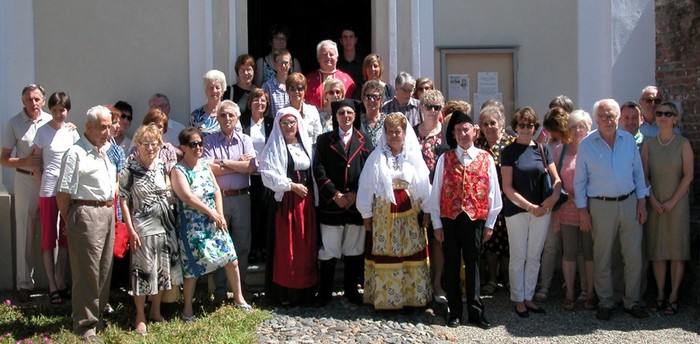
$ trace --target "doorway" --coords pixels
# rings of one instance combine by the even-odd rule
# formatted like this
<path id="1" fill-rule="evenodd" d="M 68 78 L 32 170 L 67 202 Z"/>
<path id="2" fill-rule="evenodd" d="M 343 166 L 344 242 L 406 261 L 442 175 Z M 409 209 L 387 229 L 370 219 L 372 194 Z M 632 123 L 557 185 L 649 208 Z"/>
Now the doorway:
<path id="1" fill-rule="evenodd" d="M 321 40 L 330 39 L 339 44 L 340 28 L 344 25 L 352 25 L 358 38 L 357 47 L 357 54 L 362 58 L 371 52 L 371 0 L 338 1 L 320 0 L 285 1 L 277 0 L 248 0 L 248 52 L 256 58 L 266 55 L 270 52 L 269 35 L 269 29 L 273 24 L 284 25 L 289 28 L 290 34 L 287 44 L 287 48 L 291 53 L 293 57 L 299 60 L 304 74 L 308 73 L 319 68 L 316 57 L 316 46 Z M 342 46 L 338 50 L 342 55 Z"/>

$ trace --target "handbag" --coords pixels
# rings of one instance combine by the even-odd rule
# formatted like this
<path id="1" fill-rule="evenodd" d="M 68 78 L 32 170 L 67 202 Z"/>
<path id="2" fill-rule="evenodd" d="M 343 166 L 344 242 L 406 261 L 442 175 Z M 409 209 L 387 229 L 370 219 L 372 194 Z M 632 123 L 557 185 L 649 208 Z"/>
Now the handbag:
<path id="1" fill-rule="evenodd" d="M 127 227 L 125 223 L 118 221 L 117 217 L 116 206 L 119 205 L 115 205 L 115 237 L 114 242 L 113 255 L 118 258 L 124 258 L 125 255 L 128 249 L 129 239 L 130 235 Z M 119 204 L 116 201 L 115 204 Z"/>
<path id="2" fill-rule="evenodd" d="M 542 143 L 538 145 L 541 154 L 544 171 L 542 175 L 542 195 L 546 198 L 552 195 L 553 191 L 552 183 L 552 179 L 548 171 L 546 163 L 546 157 L 544 153 L 543 147 Z M 568 194 L 560 187 L 560 193 L 559 198 L 553 207 L 552 211 L 557 211 L 568 199 Z M 564 145 L 560 158 L 559 162 L 559 166 L 561 166 L 566 149 L 567 145 Z M 559 167 L 557 167 L 557 171 L 559 172 Z"/>

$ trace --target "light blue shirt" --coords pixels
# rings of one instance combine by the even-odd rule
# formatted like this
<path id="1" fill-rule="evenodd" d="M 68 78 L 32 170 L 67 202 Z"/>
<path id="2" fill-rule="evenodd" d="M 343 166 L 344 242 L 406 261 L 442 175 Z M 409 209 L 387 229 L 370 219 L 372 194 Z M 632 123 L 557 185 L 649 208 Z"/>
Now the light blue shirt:
<path id="1" fill-rule="evenodd" d="M 639 131 L 644 137 L 645 138 L 649 138 L 653 137 L 658 136 L 659 130 L 659 128 L 656 122 L 649 124 L 649 123 L 645 121 L 644 120 L 640 126 Z M 678 135 L 680 134 L 680 129 L 677 125 L 674 129 L 674 133 Z"/>
<path id="2" fill-rule="evenodd" d="M 586 137 L 579 146 L 576 161 L 574 184 L 575 203 L 578 208 L 586 208 L 588 197 L 616 197 L 626 195 L 635 190 L 638 200 L 648 196 L 648 187 L 646 186 L 640 154 L 637 148 L 635 140 L 631 134 L 623 130 L 617 130 L 613 150 L 603 139 L 597 129 Z"/>

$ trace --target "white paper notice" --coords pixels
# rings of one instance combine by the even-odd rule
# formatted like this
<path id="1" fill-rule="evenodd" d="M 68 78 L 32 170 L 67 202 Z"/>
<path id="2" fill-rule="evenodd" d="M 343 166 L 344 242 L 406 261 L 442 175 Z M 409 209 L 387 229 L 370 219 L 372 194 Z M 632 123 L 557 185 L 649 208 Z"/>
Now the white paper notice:
<path id="1" fill-rule="evenodd" d="M 470 101 L 470 78 L 468 74 L 449 74 L 449 84 L 448 95 L 447 99 L 454 100 L 461 100 Z"/>
<path id="2" fill-rule="evenodd" d="M 478 72 L 478 83 L 477 85 L 478 89 L 477 93 L 486 94 L 494 94 L 499 92 L 498 85 L 498 72 Z"/>

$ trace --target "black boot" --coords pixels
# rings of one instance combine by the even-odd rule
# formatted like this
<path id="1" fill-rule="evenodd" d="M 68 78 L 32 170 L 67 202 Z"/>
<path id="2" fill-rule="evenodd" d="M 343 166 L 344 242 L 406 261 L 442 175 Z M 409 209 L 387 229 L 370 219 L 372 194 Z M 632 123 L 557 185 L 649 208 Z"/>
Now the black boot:
<path id="1" fill-rule="evenodd" d="M 362 297 L 359 293 L 357 286 L 359 281 L 361 281 L 364 273 L 364 255 L 359 255 L 357 256 L 348 256 L 344 257 L 345 261 L 344 272 L 344 294 L 348 301 L 354 304 L 362 305 Z"/>
<path id="2" fill-rule="evenodd" d="M 322 307 L 329 303 L 332 299 L 332 293 L 333 289 L 334 279 L 336 264 L 336 260 L 337 259 L 333 258 L 329 260 L 320 260 L 320 277 L 318 293 L 314 302 L 314 306 L 318 307 Z"/>

